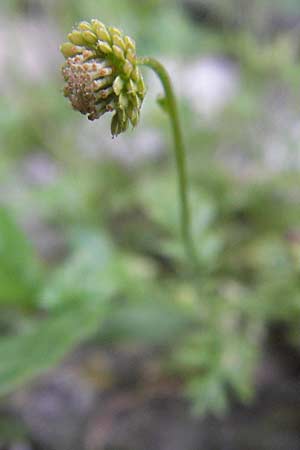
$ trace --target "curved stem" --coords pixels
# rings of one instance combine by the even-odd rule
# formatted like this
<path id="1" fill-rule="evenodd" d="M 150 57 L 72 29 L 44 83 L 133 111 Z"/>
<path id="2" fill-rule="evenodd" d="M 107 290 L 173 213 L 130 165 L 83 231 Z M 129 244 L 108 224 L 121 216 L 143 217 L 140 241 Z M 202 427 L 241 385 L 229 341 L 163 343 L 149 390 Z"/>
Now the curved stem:
<path id="1" fill-rule="evenodd" d="M 186 157 L 178 110 L 176 99 L 170 77 L 163 65 L 153 58 L 146 57 L 138 59 L 138 64 L 151 68 L 159 77 L 165 92 L 166 104 L 171 124 L 174 141 L 175 156 L 178 176 L 178 184 L 181 212 L 181 230 L 182 236 L 188 257 L 197 265 L 197 255 L 194 246 L 191 234 L 191 220 L 188 199 L 188 186 L 186 166 Z"/>

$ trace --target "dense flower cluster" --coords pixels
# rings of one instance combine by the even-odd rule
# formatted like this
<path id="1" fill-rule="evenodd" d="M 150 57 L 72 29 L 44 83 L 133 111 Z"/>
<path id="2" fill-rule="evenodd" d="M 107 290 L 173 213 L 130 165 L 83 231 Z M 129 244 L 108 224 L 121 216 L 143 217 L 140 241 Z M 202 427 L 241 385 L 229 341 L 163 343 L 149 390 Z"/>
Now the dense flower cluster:
<path id="1" fill-rule="evenodd" d="M 114 112 L 111 124 L 111 135 L 115 136 L 127 130 L 130 122 L 135 128 L 139 119 L 140 111 L 146 90 L 143 79 L 137 64 L 136 50 L 134 41 L 129 37 L 124 35 L 117 28 L 107 27 L 97 19 L 90 22 L 81 22 L 68 36 L 69 42 L 64 43 L 61 47 L 61 51 L 66 59 L 62 71 L 66 84 L 64 91 L 65 96 L 71 101 L 73 108 L 88 116 L 89 120 L 95 120 L 107 112 Z"/>

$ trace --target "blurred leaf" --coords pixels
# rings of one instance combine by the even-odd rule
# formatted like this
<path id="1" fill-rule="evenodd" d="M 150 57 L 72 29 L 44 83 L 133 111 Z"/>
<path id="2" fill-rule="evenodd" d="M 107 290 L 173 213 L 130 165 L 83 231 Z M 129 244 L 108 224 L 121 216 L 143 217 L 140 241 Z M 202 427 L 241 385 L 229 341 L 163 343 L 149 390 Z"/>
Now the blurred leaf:
<path id="1" fill-rule="evenodd" d="M 173 358 L 174 367 L 182 373 L 187 382 L 186 389 L 188 394 L 193 400 L 193 406 L 197 413 L 203 413 L 209 410 L 214 413 L 223 413 L 227 405 L 229 389 L 236 394 L 245 402 L 249 401 L 253 394 L 254 369 L 257 365 L 260 352 L 255 344 L 261 339 L 262 323 L 257 317 L 254 321 L 248 319 L 240 304 L 244 302 L 243 293 L 237 286 L 231 285 L 224 288 L 225 298 L 213 297 L 213 292 L 206 301 L 206 305 L 199 304 L 199 323 L 189 335 L 186 334 L 183 340 L 174 353 Z"/>
<path id="2" fill-rule="evenodd" d="M 228 400 L 226 390 L 223 385 L 219 378 L 214 375 L 215 374 L 210 373 L 210 374 L 200 376 L 196 378 L 196 377 L 187 385 L 186 392 L 189 398 L 193 400 L 193 411 L 198 415 L 202 415 L 208 411 L 212 412 L 212 411 L 216 414 L 222 414 L 226 411 Z"/>
<path id="3" fill-rule="evenodd" d="M 183 308 L 174 303 L 172 298 L 166 302 L 166 298 L 162 298 L 161 294 L 153 292 L 151 297 L 151 289 L 148 289 L 148 295 L 143 298 L 143 295 L 137 297 L 136 302 L 124 302 L 113 310 L 111 310 L 103 326 L 100 339 L 105 342 L 115 340 L 122 342 L 127 341 L 132 341 L 145 342 L 151 344 L 166 344 L 173 341 L 175 337 L 179 337 L 193 321 L 193 317 Z"/>
<path id="4" fill-rule="evenodd" d="M 35 256 L 28 240 L 6 209 L 0 207 L 0 305 L 7 305 L 28 306 L 34 304 L 36 294 L 41 282 L 41 269 Z"/>
<path id="5" fill-rule="evenodd" d="M 60 308 L 64 305 L 76 301 L 97 302 L 110 297 L 118 292 L 122 284 L 122 277 L 126 277 L 127 272 L 122 259 L 107 236 L 103 233 L 95 231 L 83 230 L 76 232 L 73 236 L 73 252 L 60 267 L 57 268 L 48 279 L 46 285 L 41 294 L 40 304 L 47 309 Z"/>
<path id="6" fill-rule="evenodd" d="M 46 319 L 35 325 L 32 329 L 17 336 L 2 338 L 0 341 L 0 358 L 1 362 L 0 371 L 0 395 L 8 394 L 21 385 L 57 364 L 63 357 L 67 353 L 78 344 L 96 332 L 103 316 L 104 306 L 92 307 L 86 304 L 80 304 L 54 317 Z"/>
<path id="7" fill-rule="evenodd" d="M 143 179 L 143 183 L 139 188 L 138 195 L 147 212 L 151 214 L 152 218 L 169 231 L 179 234 L 180 222 L 180 208 L 177 191 L 178 187 L 178 181 L 176 176 L 161 173 L 159 176 Z M 217 215 L 216 206 L 212 197 L 204 191 L 193 188 L 189 194 L 190 208 L 193 213 L 193 233 L 198 236 L 210 227 L 215 220 Z"/>

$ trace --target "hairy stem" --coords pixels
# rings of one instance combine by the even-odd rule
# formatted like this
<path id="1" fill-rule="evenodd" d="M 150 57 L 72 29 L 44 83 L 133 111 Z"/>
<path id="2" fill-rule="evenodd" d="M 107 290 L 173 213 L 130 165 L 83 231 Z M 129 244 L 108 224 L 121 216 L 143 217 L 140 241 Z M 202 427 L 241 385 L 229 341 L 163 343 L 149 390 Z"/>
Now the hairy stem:
<path id="1" fill-rule="evenodd" d="M 170 77 L 163 65 L 153 58 L 146 57 L 138 59 L 137 64 L 142 66 L 146 66 L 152 69 L 158 76 L 163 86 L 165 92 L 166 104 L 171 124 L 174 142 L 174 147 L 177 171 L 178 175 L 178 186 L 180 202 L 181 230 L 182 235 L 188 258 L 191 259 L 194 265 L 198 265 L 197 256 L 191 233 L 191 219 L 188 198 L 188 185 L 186 165 L 186 157 L 178 110 L 176 99 Z"/>

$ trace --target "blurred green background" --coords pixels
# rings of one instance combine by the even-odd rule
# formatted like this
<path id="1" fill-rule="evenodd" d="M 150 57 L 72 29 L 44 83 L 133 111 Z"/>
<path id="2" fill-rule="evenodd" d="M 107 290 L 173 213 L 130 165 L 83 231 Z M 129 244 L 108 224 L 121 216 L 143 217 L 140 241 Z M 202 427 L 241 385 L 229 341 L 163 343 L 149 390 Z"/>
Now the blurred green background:
<path id="1" fill-rule="evenodd" d="M 293 392 L 295 376 L 299 376 L 300 258 L 299 169 L 300 110 L 299 81 L 300 4 L 298 0 L 177 0 L 0 0 L 0 310 L 0 449 L 168 450 L 237 449 L 263 450 L 300 449 L 299 413 L 285 405 L 299 405 L 300 397 Z M 164 62 L 170 73 L 177 93 L 187 151 L 194 233 L 200 261 L 199 273 L 192 274 L 180 240 L 175 170 L 168 119 L 155 101 L 162 90 L 157 80 L 145 69 L 148 92 L 138 129 L 111 140 L 108 116 L 92 123 L 73 111 L 62 94 L 63 82 L 60 71 L 63 60 L 58 47 L 75 23 L 93 18 L 121 28 L 136 40 L 139 55 L 153 56 Z M 163 398 L 153 421 L 147 405 L 128 402 L 143 413 L 138 423 L 129 410 L 122 428 L 108 407 L 103 420 L 95 419 L 103 394 L 117 396 L 115 414 L 123 412 L 122 396 L 129 392 L 144 399 Z M 235 411 L 243 417 L 254 413 L 253 424 L 247 434 L 236 416 L 227 425 Z M 260 406 L 261 391 L 275 402 L 276 417 Z M 105 420 L 110 422 L 113 435 L 98 435 L 95 429 L 105 426 Z M 210 416 L 211 421 L 206 442 L 201 427 Z M 278 401 L 276 384 L 289 387 Z M 176 426 L 170 420 L 170 410 L 178 410 Z M 162 426 L 172 437 L 164 440 L 158 432 Z M 174 399 L 184 403 L 184 414 L 176 403 Z M 174 427 L 180 431 L 180 439 L 173 436 Z M 223 427 L 218 441 L 214 431 Z M 262 431 L 266 420 L 268 432 Z"/>

